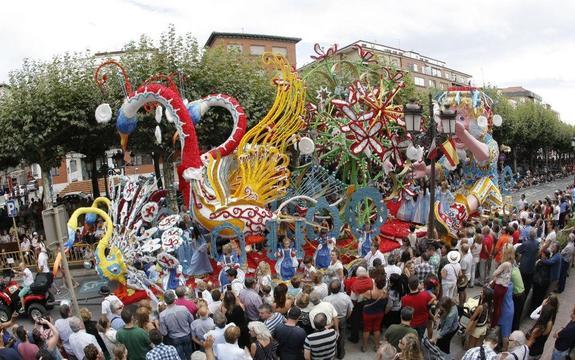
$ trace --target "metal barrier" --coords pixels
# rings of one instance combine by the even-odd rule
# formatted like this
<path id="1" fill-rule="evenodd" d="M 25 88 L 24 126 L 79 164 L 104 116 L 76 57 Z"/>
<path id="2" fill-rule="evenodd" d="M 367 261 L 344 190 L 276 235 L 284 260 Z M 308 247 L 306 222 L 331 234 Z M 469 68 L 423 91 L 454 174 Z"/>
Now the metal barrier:
<path id="1" fill-rule="evenodd" d="M 28 266 L 36 268 L 37 263 L 37 257 L 32 250 L 25 252 L 21 251 L 5 252 L 4 251 L 0 253 L 0 271 L 12 268 L 18 265 L 22 260 Z M 80 244 L 75 244 L 67 253 L 67 258 L 69 266 L 83 265 L 84 262 L 93 258 L 95 252 L 96 244 L 91 245 L 82 243 Z M 51 251 L 49 258 L 49 264 L 52 269 L 57 254 Z"/>

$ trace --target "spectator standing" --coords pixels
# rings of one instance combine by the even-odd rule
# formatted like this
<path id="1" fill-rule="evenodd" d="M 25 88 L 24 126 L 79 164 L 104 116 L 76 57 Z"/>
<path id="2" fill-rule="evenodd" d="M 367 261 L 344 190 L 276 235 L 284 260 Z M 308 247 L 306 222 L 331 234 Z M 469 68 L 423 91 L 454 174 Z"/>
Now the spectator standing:
<path id="1" fill-rule="evenodd" d="M 342 359 L 345 355 L 345 332 L 347 328 L 347 320 L 351 315 L 353 308 L 353 304 L 349 295 L 344 292 L 341 292 L 341 281 L 335 279 L 330 282 L 329 287 L 330 295 L 324 298 L 324 301 L 329 303 L 337 310 L 338 326 L 338 330 L 339 334 L 337 344 L 337 358 Z"/>
<path id="2" fill-rule="evenodd" d="M 477 359 L 486 360 L 499 360 L 499 355 L 495 352 L 498 342 L 498 335 L 494 332 L 490 332 L 486 337 L 482 345 L 478 347 L 470 348 L 464 355 L 461 360 L 479 360 Z"/>
<path id="3" fill-rule="evenodd" d="M 40 250 L 37 261 L 38 271 L 41 273 L 49 273 L 50 271 L 48 264 L 48 256 L 47 251 L 44 244 L 42 244 L 39 248 Z"/>
<path id="4" fill-rule="evenodd" d="M 215 325 L 213 319 L 209 317 L 209 311 L 206 304 L 201 304 L 197 312 L 198 318 L 193 321 L 191 325 L 191 331 L 194 343 L 198 345 L 202 350 L 204 346 L 204 335 L 209 331 L 215 329 Z"/>
<path id="5" fill-rule="evenodd" d="M 449 357 L 450 351 L 450 343 L 452 338 L 459 328 L 459 319 L 457 307 L 452 299 L 448 297 L 443 297 L 439 303 L 438 319 L 438 330 L 436 342 L 439 349 Z"/>
<path id="6" fill-rule="evenodd" d="M 539 244 L 537 241 L 537 230 L 533 227 L 529 232 L 527 239 L 518 247 L 516 253 L 520 255 L 519 268 L 524 287 L 524 295 L 527 297 L 531 288 L 533 276 L 535 269 L 535 262 L 536 264 L 539 248 Z"/>
<path id="7" fill-rule="evenodd" d="M 274 312 L 269 304 L 262 304 L 259 308 L 259 320 L 263 322 L 268 328 L 271 334 L 274 335 L 275 333 L 275 328 L 284 321 L 284 317 L 278 312 Z"/>
<path id="8" fill-rule="evenodd" d="M 552 356 L 552 360 L 562 360 L 567 359 L 571 350 L 575 345 L 575 307 L 574 305 L 571 315 L 571 319 L 569 323 L 554 335 L 555 339 L 555 343 Z"/>
<path id="9" fill-rule="evenodd" d="M 100 352 L 101 349 L 97 342 L 96 338 L 92 335 L 87 333 L 83 328 L 82 320 L 77 317 L 73 317 L 69 319 L 69 324 L 71 329 L 73 333 L 70 335 L 69 340 L 72 350 L 72 354 L 78 359 L 84 359 L 84 348 L 89 344 L 94 344 Z"/>
<path id="10" fill-rule="evenodd" d="M 116 336 L 117 343 L 124 345 L 126 348 L 128 353 L 127 360 L 144 360 L 146 354 L 150 349 L 150 341 L 148 333 L 144 330 L 134 325 L 132 312 L 128 309 L 124 309 L 122 312 L 122 318 L 125 324 L 122 328 L 117 331 Z"/>
<path id="11" fill-rule="evenodd" d="M 37 354 L 39 350 L 38 346 L 28 341 L 28 334 L 23 326 L 18 326 L 15 331 L 16 336 L 19 342 L 17 346 L 18 352 L 23 360 L 35 360 Z M 83 356 L 83 351 L 81 353 Z"/>
<path id="12" fill-rule="evenodd" d="M 259 321 L 253 321 L 248 324 L 248 328 L 250 331 L 250 336 L 256 340 L 250 344 L 250 354 L 254 360 L 277 360 L 276 350 L 277 352 L 277 342 L 273 339 L 269 330 L 266 325 Z"/>
<path id="13" fill-rule="evenodd" d="M 125 324 L 125 323 L 122 318 L 121 314 L 124 308 L 124 306 L 122 302 L 118 300 L 118 301 L 113 300 L 110 306 L 110 310 L 112 315 L 110 321 L 111 326 L 116 330 L 118 330 L 122 328 Z"/>
<path id="14" fill-rule="evenodd" d="M 193 316 L 195 316 L 198 309 L 196 303 L 191 300 L 185 298 L 187 290 L 188 289 L 184 286 L 178 286 L 175 291 L 177 298 L 175 302 L 176 305 L 184 306 L 191 314 Z"/>
<path id="15" fill-rule="evenodd" d="M 225 343 L 216 345 L 214 351 L 216 359 L 221 360 L 250 360 L 252 359 L 248 351 L 243 349 L 238 346 L 238 344 L 241 332 L 239 327 L 232 325 L 227 327 L 224 333 Z"/>
<path id="16" fill-rule="evenodd" d="M 278 355 L 281 360 L 298 360 L 304 357 L 303 351 L 305 340 L 307 336 L 305 330 L 297 325 L 302 311 L 297 307 L 293 307 L 288 310 L 286 323 L 277 325 L 275 332 L 275 337 L 278 342 Z M 338 358 L 342 359 L 345 353 Z"/>
<path id="17" fill-rule="evenodd" d="M 100 293 L 105 296 L 105 297 L 102 303 L 102 309 L 101 313 L 106 316 L 111 321 L 114 316 L 111 310 L 111 306 L 112 302 L 116 301 L 122 304 L 122 302 L 113 292 L 117 286 L 116 282 L 110 282 L 110 287 L 104 286 L 100 289 Z"/>
<path id="18" fill-rule="evenodd" d="M 486 284 L 489 272 L 492 257 L 493 245 L 494 239 L 491 230 L 488 226 L 484 226 L 482 229 L 483 240 L 480 255 L 480 263 L 479 267 L 480 273 L 480 284 L 482 285 Z"/>
<path id="19" fill-rule="evenodd" d="M 551 293 L 551 292 L 556 290 L 558 286 L 561 270 L 561 266 L 562 258 L 559 252 L 559 245 L 556 243 L 552 243 L 550 247 L 551 257 L 548 259 L 539 260 L 544 264 L 550 266 L 549 273 L 549 282 L 550 280 L 549 286 L 547 290 L 547 294 Z"/>
<path id="20" fill-rule="evenodd" d="M 247 329 L 247 325 L 245 313 L 243 309 L 237 302 L 236 297 L 233 292 L 228 290 L 224 295 L 224 299 L 222 305 L 222 310 L 225 314 L 228 324 L 232 323 L 236 325 L 241 330 L 240 332 L 238 344 L 242 349 L 249 345 L 249 330 Z"/>
<path id="21" fill-rule="evenodd" d="M 381 260 L 383 265 L 385 265 L 385 258 L 383 254 L 379 249 L 379 245 L 377 241 L 373 241 L 371 245 L 370 252 L 367 253 L 364 258 L 367 263 L 368 268 L 370 268 L 374 266 L 373 264 L 374 260 L 379 259 Z"/>
<path id="22" fill-rule="evenodd" d="M 71 310 L 69 304 L 62 304 L 59 309 L 61 317 L 60 319 L 56 320 L 55 324 L 54 324 L 59 333 L 60 339 L 65 352 L 70 355 L 73 355 L 73 350 L 70 344 L 69 339 L 70 335 L 73 333 L 70 327 L 69 323 L 69 319 L 71 316 Z"/>
<path id="23" fill-rule="evenodd" d="M 316 331 L 306 337 L 304 344 L 304 360 L 324 360 L 333 359 L 336 354 L 336 350 L 337 332 L 332 328 L 326 328 L 327 322 L 327 316 L 323 313 L 318 313 L 312 320 L 312 322 Z"/>
<path id="24" fill-rule="evenodd" d="M 447 255 L 448 264 L 444 266 L 441 272 L 441 277 L 442 279 L 441 283 L 443 291 L 443 295 L 454 299 L 457 293 L 457 281 L 459 276 L 461 272 L 461 267 L 459 263 L 461 256 L 458 251 L 452 250 Z"/>
<path id="25" fill-rule="evenodd" d="M 400 340 L 407 334 L 411 333 L 417 336 L 417 331 L 410 326 L 413 316 L 414 312 L 413 308 L 409 307 L 403 307 L 401 310 L 401 323 L 397 324 L 393 324 L 387 328 L 384 334 L 384 340 L 391 344 L 398 351 L 400 351 L 399 344 Z"/>
<path id="26" fill-rule="evenodd" d="M 568 272 L 573 262 L 573 257 L 575 250 L 575 235 L 572 231 L 569 235 L 569 239 L 566 245 L 561 251 L 561 264 L 560 275 L 557 290 L 558 294 L 564 291 L 567 275 L 568 277 Z"/>
<path id="27" fill-rule="evenodd" d="M 182 359 L 189 359 L 193 351 L 193 347 L 191 339 L 191 325 L 193 321 L 193 317 L 186 307 L 175 304 L 176 294 L 172 291 L 167 291 L 164 295 L 164 299 L 167 305 L 166 309 L 160 313 L 160 331 L 162 335 L 166 337 L 166 343 L 175 347 Z"/>
<path id="28" fill-rule="evenodd" d="M 262 304 L 262 299 L 257 292 L 255 288 L 256 281 L 255 278 L 250 277 L 246 277 L 244 281 L 245 288 L 239 291 L 239 299 L 242 304 L 247 317 L 249 321 L 259 321 L 259 308 Z"/>
<path id="29" fill-rule="evenodd" d="M 421 262 L 416 265 L 415 266 L 415 275 L 417 275 L 418 279 L 421 283 L 423 283 L 428 275 L 432 273 L 434 273 L 434 267 L 430 264 L 429 263 L 430 255 L 429 257 L 429 252 L 426 250 L 421 256 Z"/>
<path id="30" fill-rule="evenodd" d="M 420 339 L 422 338 L 427 326 L 428 316 L 428 308 L 434 300 L 434 298 L 428 291 L 419 291 L 419 281 L 417 276 L 410 276 L 408 284 L 410 292 L 404 296 L 401 301 L 403 307 L 411 307 L 414 311 L 410 326 L 416 330 Z"/>
<path id="31" fill-rule="evenodd" d="M 213 319 L 215 327 L 214 329 L 207 332 L 204 336 L 204 347 L 205 343 L 209 336 L 213 338 L 213 345 L 221 344 L 225 343 L 224 333 L 226 328 L 227 328 L 226 323 L 227 320 L 225 314 L 218 310 L 213 313 Z M 235 324 L 231 323 L 227 326 L 235 326 Z"/>
<path id="32" fill-rule="evenodd" d="M 412 334 L 407 334 L 401 339 L 399 343 L 399 347 L 401 351 L 396 355 L 395 359 L 400 360 L 424 360 L 423 354 L 421 350 L 420 343 L 416 335 Z"/>
<path id="33" fill-rule="evenodd" d="M 169 345 L 165 345 L 163 342 L 163 337 L 159 330 L 155 329 L 150 331 L 149 336 L 150 341 L 153 345 L 153 347 L 146 355 L 145 360 L 180 360 L 177 350 L 173 346 Z"/>

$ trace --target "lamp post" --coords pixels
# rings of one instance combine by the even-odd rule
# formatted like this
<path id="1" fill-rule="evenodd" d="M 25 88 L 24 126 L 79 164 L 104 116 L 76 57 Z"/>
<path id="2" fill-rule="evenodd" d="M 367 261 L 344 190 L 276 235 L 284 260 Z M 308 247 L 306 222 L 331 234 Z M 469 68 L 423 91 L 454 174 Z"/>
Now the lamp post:
<path id="1" fill-rule="evenodd" d="M 416 103 L 415 100 L 411 100 L 408 104 L 404 105 L 404 117 L 407 131 L 415 133 L 421 132 L 421 118 L 423 107 Z M 434 212 L 435 196 L 436 159 L 432 156 L 430 166 L 430 178 L 429 185 L 430 197 L 429 214 L 427 230 L 428 238 L 434 237 L 435 214 Z M 455 111 L 446 106 L 440 113 L 440 118 L 442 126 L 442 133 L 451 136 L 455 134 L 455 128 L 457 111 Z M 432 96 L 430 92 L 428 96 L 428 107 L 430 124 L 429 125 L 428 134 L 431 139 L 431 145 L 436 141 L 436 127 L 434 119 Z"/>

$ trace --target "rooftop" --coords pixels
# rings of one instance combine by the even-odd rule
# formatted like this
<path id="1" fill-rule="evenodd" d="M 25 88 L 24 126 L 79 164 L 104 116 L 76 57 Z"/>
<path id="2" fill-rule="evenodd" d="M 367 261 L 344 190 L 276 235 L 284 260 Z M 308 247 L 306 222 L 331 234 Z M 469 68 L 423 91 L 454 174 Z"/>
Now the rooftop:
<path id="1" fill-rule="evenodd" d="M 501 93 L 508 96 L 521 96 L 534 98 L 536 99 L 541 100 L 541 97 L 537 94 L 532 91 L 531 91 L 520 86 L 511 86 L 513 87 L 500 88 Z"/>
<path id="2" fill-rule="evenodd" d="M 469 77 L 472 77 L 472 75 L 447 67 L 445 62 L 434 58 L 422 55 L 417 52 L 409 50 L 405 50 L 372 42 L 363 40 L 358 40 L 340 49 L 338 52 L 347 52 L 351 50 L 356 45 L 360 45 L 368 49 L 377 50 L 375 51 L 390 53 L 394 55 L 408 57 L 414 59 L 420 60 L 427 63 L 445 68 L 456 73 Z"/>
<path id="3" fill-rule="evenodd" d="M 301 38 L 278 36 L 274 35 L 256 34 L 238 33 L 216 32 L 212 32 L 205 44 L 205 47 L 210 47 L 214 41 L 218 38 L 225 38 L 246 39 L 269 40 L 284 42 L 297 43 L 302 40 Z"/>

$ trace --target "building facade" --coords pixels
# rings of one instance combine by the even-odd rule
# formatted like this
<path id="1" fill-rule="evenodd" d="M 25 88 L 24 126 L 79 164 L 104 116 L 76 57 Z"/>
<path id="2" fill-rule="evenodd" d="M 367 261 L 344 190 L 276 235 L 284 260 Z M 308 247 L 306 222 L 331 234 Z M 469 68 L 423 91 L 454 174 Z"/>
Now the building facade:
<path id="1" fill-rule="evenodd" d="M 212 32 L 205 44 L 205 48 L 211 48 L 222 47 L 230 51 L 238 51 L 244 54 L 254 56 L 260 56 L 265 52 L 270 52 L 276 54 L 283 55 L 289 62 L 295 66 L 296 62 L 296 44 L 301 40 L 300 38 L 269 35 L 257 34 L 234 33 Z"/>
<path id="2" fill-rule="evenodd" d="M 542 97 L 535 93 L 520 86 L 514 86 L 512 87 L 500 88 L 499 91 L 502 95 L 509 99 L 512 104 L 515 105 L 519 103 L 533 102 L 537 104 L 542 104 Z"/>
<path id="3" fill-rule="evenodd" d="M 408 51 L 384 45 L 362 40 L 359 40 L 340 49 L 336 52 L 336 56 L 351 60 L 360 59 L 356 47 L 357 45 L 374 52 L 377 57 L 379 62 L 405 71 L 410 73 L 416 87 L 428 89 L 434 89 L 447 90 L 448 87 L 470 85 L 471 75 L 448 67 L 444 61 L 425 56 L 413 51 Z"/>

